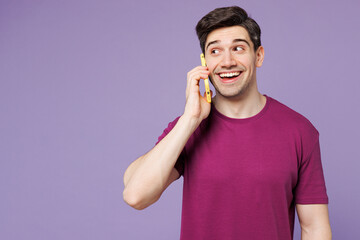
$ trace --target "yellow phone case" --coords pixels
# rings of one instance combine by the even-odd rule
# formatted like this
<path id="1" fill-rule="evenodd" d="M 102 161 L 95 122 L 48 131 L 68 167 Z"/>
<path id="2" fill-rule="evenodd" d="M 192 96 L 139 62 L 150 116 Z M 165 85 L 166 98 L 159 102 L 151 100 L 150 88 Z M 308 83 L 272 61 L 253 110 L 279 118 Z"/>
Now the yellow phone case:
<path id="1" fill-rule="evenodd" d="M 209 81 L 207 77 L 205 80 L 204 78 L 205 88 L 207 100 L 208 103 L 211 103 L 211 96 L 210 92 Z M 206 66 L 206 63 L 205 58 L 203 53 L 201 53 L 200 58 L 201 58 L 201 62 L 202 66 Z"/>

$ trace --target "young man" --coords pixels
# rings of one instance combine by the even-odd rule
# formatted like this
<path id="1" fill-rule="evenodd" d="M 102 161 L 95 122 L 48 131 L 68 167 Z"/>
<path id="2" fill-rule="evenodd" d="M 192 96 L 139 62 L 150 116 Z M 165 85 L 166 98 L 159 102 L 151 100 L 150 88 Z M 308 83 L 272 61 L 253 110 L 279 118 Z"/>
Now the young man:
<path id="1" fill-rule="evenodd" d="M 186 103 L 183 115 L 171 122 L 160 137 L 157 145 L 150 151 L 133 162 L 126 171 L 124 177 L 124 200 L 131 206 L 137 209 L 143 209 L 157 201 L 165 189 L 182 174 L 184 178 L 181 239 L 246 239 L 289 240 L 293 238 L 295 207 L 297 211 L 302 230 L 302 239 L 331 239 L 331 232 L 328 214 L 328 201 L 321 163 L 318 132 L 307 119 L 269 96 L 260 94 L 257 87 L 256 68 L 261 66 L 264 59 L 264 50 L 261 45 L 259 25 L 240 7 L 217 8 L 199 20 L 196 28 L 202 50 L 207 62 L 207 67 L 197 66 L 187 74 Z M 216 91 L 211 104 L 199 93 L 199 81 L 209 77 Z"/>

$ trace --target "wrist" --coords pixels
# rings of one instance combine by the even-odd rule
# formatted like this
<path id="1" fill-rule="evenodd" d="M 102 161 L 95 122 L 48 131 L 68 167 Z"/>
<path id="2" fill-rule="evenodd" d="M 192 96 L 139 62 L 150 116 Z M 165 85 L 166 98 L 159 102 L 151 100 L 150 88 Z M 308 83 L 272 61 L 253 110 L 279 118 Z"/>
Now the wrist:
<path id="1" fill-rule="evenodd" d="M 195 131 L 202 121 L 197 118 L 191 117 L 190 117 L 184 114 L 179 118 L 179 119 L 178 123 L 184 127 L 184 129 L 188 130 L 190 133 L 191 134 Z"/>

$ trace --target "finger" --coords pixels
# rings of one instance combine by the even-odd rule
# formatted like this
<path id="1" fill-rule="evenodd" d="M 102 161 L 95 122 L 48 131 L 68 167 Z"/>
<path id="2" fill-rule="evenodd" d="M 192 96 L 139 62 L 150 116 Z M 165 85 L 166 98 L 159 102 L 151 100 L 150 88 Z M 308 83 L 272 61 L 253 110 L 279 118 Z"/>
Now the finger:
<path id="1" fill-rule="evenodd" d="M 204 79 L 208 78 L 208 71 L 204 71 L 206 72 L 197 72 L 191 73 L 188 75 L 186 91 L 188 93 L 190 89 L 191 88 L 199 84 L 200 79 Z"/>
<path id="2" fill-rule="evenodd" d="M 204 78 L 202 77 L 208 78 L 208 77 L 210 73 L 208 70 L 200 70 L 193 72 L 189 72 L 187 76 L 187 80 L 189 81 L 193 78 L 198 79 Z M 200 76 L 200 77 L 197 76 L 201 75 Z"/>
<path id="3" fill-rule="evenodd" d="M 190 81 L 188 85 L 188 94 L 194 93 L 200 95 L 202 94 L 199 92 L 200 84 L 199 85 L 201 77 L 199 74 L 198 76 L 196 76 L 190 79 Z M 205 74 L 204 79 L 206 76 Z"/>
<path id="4" fill-rule="evenodd" d="M 194 72 L 189 74 L 189 79 L 187 80 L 191 81 L 193 79 L 198 80 L 208 78 L 209 74 L 209 71 L 196 71 L 198 72 Z"/>
<path id="5" fill-rule="evenodd" d="M 188 82 L 195 76 L 199 74 L 206 74 L 207 76 L 211 73 L 206 69 L 200 69 L 196 68 L 194 69 L 189 72 L 188 71 L 187 78 Z"/>
<path id="6" fill-rule="evenodd" d="M 201 79 L 203 79 L 208 78 L 209 72 L 207 67 L 202 66 L 198 66 L 196 67 L 187 73 L 187 79 L 186 94 L 186 98 L 187 98 L 191 87 L 195 85 L 199 85 L 200 78 Z"/>
<path id="7" fill-rule="evenodd" d="M 198 66 L 189 71 L 189 73 L 191 73 L 195 72 L 199 70 L 208 70 L 208 67 L 206 66 Z"/>

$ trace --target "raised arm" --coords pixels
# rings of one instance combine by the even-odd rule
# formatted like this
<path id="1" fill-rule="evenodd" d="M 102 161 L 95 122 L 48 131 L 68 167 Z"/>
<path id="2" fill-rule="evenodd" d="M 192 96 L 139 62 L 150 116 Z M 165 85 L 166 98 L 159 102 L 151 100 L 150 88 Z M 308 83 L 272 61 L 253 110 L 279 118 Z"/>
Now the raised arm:
<path id="1" fill-rule="evenodd" d="M 203 119 L 209 115 L 211 105 L 206 100 L 206 96 L 201 96 L 199 92 L 199 83 L 200 79 L 207 78 L 209 73 L 206 67 L 199 66 L 190 71 L 187 76 L 186 103 L 184 114 L 180 118 L 172 130 L 152 149 L 147 153 L 135 160 L 127 169 L 124 175 L 124 184 L 125 186 L 123 194 L 124 201 L 136 209 L 140 210 L 149 206 L 158 200 L 165 189 L 175 180 L 180 176 L 174 166 L 178 158 L 189 138 L 199 125 Z"/>

